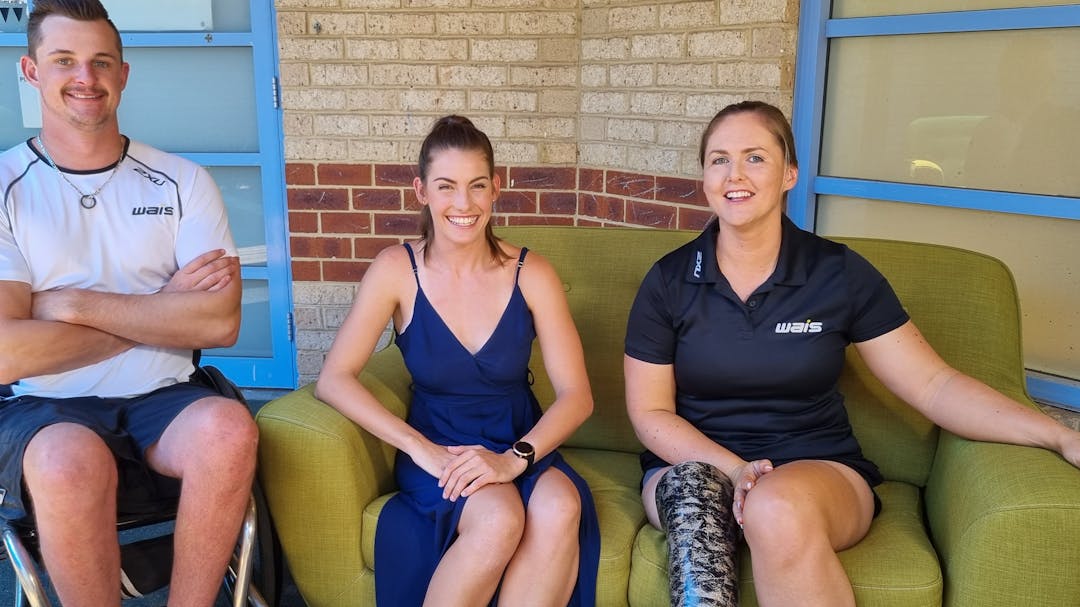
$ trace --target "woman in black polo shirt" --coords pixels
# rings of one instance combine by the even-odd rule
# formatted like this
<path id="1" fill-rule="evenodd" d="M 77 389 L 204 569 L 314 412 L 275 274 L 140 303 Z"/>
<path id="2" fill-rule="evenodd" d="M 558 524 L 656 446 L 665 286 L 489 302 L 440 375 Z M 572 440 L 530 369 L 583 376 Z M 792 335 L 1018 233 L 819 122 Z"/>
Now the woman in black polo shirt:
<path id="1" fill-rule="evenodd" d="M 1055 450 L 1080 467 L 1080 435 L 949 367 L 927 344 L 880 273 L 850 249 L 799 229 L 783 215 L 782 204 L 798 175 L 791 127 L 779 109 L 762 102 L 744 102 L 723 108 L 705 129 L 700 148 L 705 195 L 717 216 L 697 239 L 661 258 L 646 276 L 630 313 L 625 352 L 627 407 L 637 434 L 649 451 L 642 455 L 644 505 L 651 524 L 668 530 L 672 605 L 735 605 L 734 546 L 740 526 L 753 555 L 755 587 L 761 605 L 854 606 L 853 590 L 835 553 L 859 542 L 881 505 L 871 488 L 883 480 L 876 466 L 861 454 L 836 387 L 847 344 L 853 343 L 872 371 L 887 387 L 941 427 L 973 439 L 1032 445 Z"/>

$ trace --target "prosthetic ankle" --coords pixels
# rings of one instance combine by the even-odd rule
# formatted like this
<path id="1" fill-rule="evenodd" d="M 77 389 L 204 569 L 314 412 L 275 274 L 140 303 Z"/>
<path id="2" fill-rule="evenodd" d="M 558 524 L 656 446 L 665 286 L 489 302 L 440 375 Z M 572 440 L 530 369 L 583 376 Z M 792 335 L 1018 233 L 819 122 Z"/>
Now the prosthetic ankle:
<path id="1" fill-rule="evenodd" d="M 736 562 L 737 550 L 737 524 L 732 516 L 733 486 L 729 479 L 712 465 L 699 462 L 685 462 L 674 467 L 664 474 L 657 486 L 655 496 L 659 519 L 667 534 L 669 583 L 672 607 L 737 607 L 738 591 Z"/>

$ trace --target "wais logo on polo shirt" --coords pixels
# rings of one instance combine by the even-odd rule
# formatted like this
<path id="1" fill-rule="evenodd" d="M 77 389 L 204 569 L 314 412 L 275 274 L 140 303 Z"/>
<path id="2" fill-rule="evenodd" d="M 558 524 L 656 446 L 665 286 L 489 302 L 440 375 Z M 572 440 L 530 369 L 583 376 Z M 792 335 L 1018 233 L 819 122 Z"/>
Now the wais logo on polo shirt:
<path id="1" fill-rule="evenodd" d="M 170 216 L 174 214 L 174 208 L 170 206 L 142 206 L 132 208 L 132 215 L 168 215 Z"/>
<path id="2" fill-rule="evenodd" d="M 823 324 L 819 321 L 812 321 L 808 319 L 803 322 L 780 322 L 775 324 L 775 333 L 779 334 L 794 333 L 820 333 L 823 329 Z"/>

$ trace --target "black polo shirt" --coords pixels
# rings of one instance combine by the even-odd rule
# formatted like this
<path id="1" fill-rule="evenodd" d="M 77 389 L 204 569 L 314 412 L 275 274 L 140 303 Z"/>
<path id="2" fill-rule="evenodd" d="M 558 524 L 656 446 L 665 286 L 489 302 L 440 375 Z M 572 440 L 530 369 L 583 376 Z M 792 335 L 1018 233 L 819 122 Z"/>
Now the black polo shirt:
<path id="1" fill-rule="evenodd" d="M 860 472 L 872 486 L 882 481 L 877 467 L 864 458 L 854 436 L 837 385 L 847 345 L 875 338 L 903 325 L 909 318 L 888 282 L 869 262 L 845 246 L 799 229 L 784 216 L 779 258 L 775 272 L 742 303 L 718 268 L 715 251 L 719 224 L 713 220 L 698 238 L 661 258 L 645 277 L 629 314 L 625 354 L 648 363 L 673 365 L 676 385 L 676 412 L 715 441 L 746 460 L 769 458 L 777 466 L 797 459 L 822 459 L 843 462 Z M 667 464 L 649 451 L 641 457 L 645 470 Z"/>

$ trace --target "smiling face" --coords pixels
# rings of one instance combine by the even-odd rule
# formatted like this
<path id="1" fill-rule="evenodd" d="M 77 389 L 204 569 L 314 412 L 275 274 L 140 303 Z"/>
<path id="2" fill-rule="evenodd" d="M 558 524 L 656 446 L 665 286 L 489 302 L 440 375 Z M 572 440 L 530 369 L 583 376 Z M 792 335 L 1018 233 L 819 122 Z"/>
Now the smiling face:
<path id="1" fill-rule="evenodd" d="M 465 150 L 454 148 L 445 148 L 432 153 L 426 172 L 426 180 L 414 179 L 414 188 L 418 198 L 430 211 L 434 240 L 462 244 L 484 240 L 487 227 L 490 221 L 494 202 L 500 191 L 500 179 L 491 174 L 490 163 L 485 154 L 478 150 Z"/>
<path id="2" fill-rule="evenodd" d="M 743 228 L 779 220 L 784 194 L 796 184 L 797 168 L 788 162 L 780 141 L 770 130 L 763 119 L 752 112 L 740 112 L 729 115 L 717 124 L 705 141 L 703 187 L 707 200 L 723 226 Z"/>
<path id="3" fill-rule="evenodd" d="M 41 23 L 40 40 L 34 50 L 34 56 L 23 56 L 21 65 L 24 76 L 41 93 L 44 131 L 54 124 L 64 124 L 83 131 L 95 131 L 106 128 L 118 129 L 116 113 L 128 77 L 129 65 L 123 62 L 113 29 L 105 20 L 81 21 L 58 15 L 51 15 Z"/>

